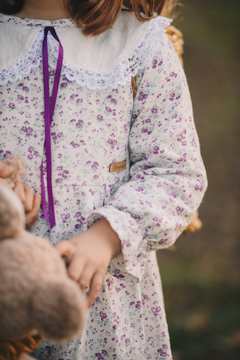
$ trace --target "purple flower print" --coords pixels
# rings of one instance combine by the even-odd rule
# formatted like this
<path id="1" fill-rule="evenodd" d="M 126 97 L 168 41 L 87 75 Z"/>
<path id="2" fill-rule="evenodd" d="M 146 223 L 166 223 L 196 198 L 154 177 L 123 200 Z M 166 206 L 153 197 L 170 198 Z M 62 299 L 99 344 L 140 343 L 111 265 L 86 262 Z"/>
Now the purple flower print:
<path id="1" fill-rule="evenodd" d="M 15 104 L 13 103 L 9 103 L 8 107 L 11 109 L 15 109 Z"/>
<path id="2" fill-rule="evenodd" d="M 153 59 L 152 62 L 152 67 L 153 69 L 157 67 L 157 62 L 159 62 L 155 59 Z"/>
<path id="3" fill-rule="evenodd" d="M 178 206 L 176 209 L 177 214 L 180 215 L 184 210 L 183 206 L 182 208 Z"/>
<path id="4" fill-rule="evenodd" d="M 112 103 L 117 104 L 117 100 L 113 98 L 111 100 Z"/>
<path id="5" fill-rule="evenodd" d="M 48 356 L 50 356 L 53 348 L 52 346 L 45 346 L 46 351 L 47 349 Z M 60 358 L 59 360 L 61 360 Z"/>
<path id="6" fill-rule="evenodd" d="M 141 301 L 137 301 L 137 302 L 135 306 L 136 309 L 141 309 L 142 307 Z"/>
<path id="7" fill-rule="evenodd" d="M 75 148 L 78 148 L 80 145 L 78 143 L 74 143 L 73 141 L 69 144 L 71 145 Z"/>
<path id="8" fill-rule="evenodd" d="M 104 358 L 101 353 L 95 353 L 95 355 L 98 359 L 99 360 L 104 360 Z"/>
<path id="9" fill-rule="evenodd" d="M 93 165 L 92 163 L 91 167 L 93 170 L 98 170 L 98 166 L 99 166 L 98 162 L 93 162 Z"/>
<path id="10" fill-rule="evenodd" d="M 100 310 L 99 316 L 100 314 L 101 321 L 103 321 L 107 318 L 107 314 L 101 311 Z"/>
<path id="11" fill-rule="evenodd" d="M 159 150 L 159 147 L 158 146 L 154 146 L 153 148 L 153 152 L 154 154 L 158 154 Z"/>
<path id="12" fill-rule="evenodd" d="M 161 355 L 159 356 L 166 357 L 167 355 L 166 351 L 165 353 L 163 349 L 158 349 L 157 352 Z"/>
<path id="13" fill-rule="evenodd" d="M 159 306 L 155 307 L 152 307 L 151 310 L 154 316 L 159 316 L 159 314 L 161 311 L 161 307 Z"/>
<path id="14" fill-rule="evenodd" d="M 148 94 L 144 94 L 143 92 L 140 92 L 138 98 L 139 101 L 142 101 L 147 99 L 148 98 Z"/>
<path id="15" fill-rule="evenodd" d="M 25 131 L 26 136 L 28 136 L 32 135 L 32 133 L 33 129 L 31 127 L 27 127 L 23 126 L 21 129 L 24 133 Z"/>
<path id="16" fill-rule="evenodd" d="M 78 120 L 76 124 L 75 125 L 76 127 L 81 128 L 82 128 L 84 123 L 83 120 Z"/>
<path id="17" fill-rule="evenodd" d="M 158 109 L 156 108 L 152 108 L 151 111 L 154 115 L 155 114 L 158 112 Z"/>
<path id="18" fill-rule="evenodd" d="M 90 188 L 89 191 L 93 196 L 95 194 L 94 190 Z"/>
<path id="19" fill-rule="evenodd" d="M 111 112 L 112 112 L 111 108 L 107 107 L 105 107 L 105 110 L 110 113 Z"/>
<path id="20" fill-rule="evenodd" d="M 74 100 L 77 96 L 78 98 L 78 94 L 72 94 L 71 96 L 70 94 L 70 99 Z"/>
<path id="21" fill-rule="evenodd" d="M 100 122 L 101 121 L 103 120 L 103 116 L 100 114 L 98 114 L 97 118 Z"/>
<path id="22" fill-rule="evenodd" d="M 111 145 L 112 150 L 113 148 L 114 150 L 115 145 L 117 144 L 117 140 L 110 139 L 109 138 L 107 142 Z"/>
<path id="23" fill-rule="evenodd" d="M 61 214 L 61 218 L 63 223 L 66 223 L 69 218 L 70 218 L 70 214 L 68 213 L 66 214 Z"/>
<path id="24" fill-rule="evenodd" d="M 129 132 L 129 128 L 127 124 L 124 124 L 123 129 L 124 127 L 124 132 L 127 133 Z"/>
<path id="25" fill-rule="evenodd" d="M 4 155 L 3 153 L 3 158 L 7 158 L 10 154 L 11 155 L 13 154 L 11 152 L 7 150 L 5 153 Z M 2 150 L 2 152 L 3 152 L 3 151 Z"/>
<path id="26" fill-rule="evenodd" d="M 30 89 L 26 86 L 23 86 L 22 89 L 23 91 L 28 92 L 29 90 Z"/>

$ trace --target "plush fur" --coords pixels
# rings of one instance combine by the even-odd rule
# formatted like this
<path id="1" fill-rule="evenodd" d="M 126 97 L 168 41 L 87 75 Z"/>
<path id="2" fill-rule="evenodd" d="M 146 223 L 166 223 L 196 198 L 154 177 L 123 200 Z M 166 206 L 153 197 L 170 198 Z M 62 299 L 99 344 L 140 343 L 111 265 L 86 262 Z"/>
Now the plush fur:
<path id="1" fill-rule="evenodd" d="M 26 350 L 25 345 L 30 343 L 36 347 L 39 337 L 45 337 L 56 342 L 68 340 L 78 335 L 83 326 L 86 312 L 86 304 L 78 285 L 68 277 L 64 262 L 56 251 L 47 240 L 33 235 L 25 231 L 24 212 L 23 207 L 17 195 L 5 185 L 0 184 L 0 359 L 18 359 L 21 352 Z"/>
<path id="2" fill-rule="evenodd" d="M 0 178 L 0 183 L 4 184 L 9 187 L 13 189 L 15 185 L 16 180 L 21 179 L 22 176 L 26 174 L 25 169 L 25 163 L 23 159 L 18 155 L 11 155 L 7 157 L 7 158 L 4 162 L 4 163 L 13 167 L 14 168 L 14 172 L 13 173 L 9 178 L 5 179 Z"/>

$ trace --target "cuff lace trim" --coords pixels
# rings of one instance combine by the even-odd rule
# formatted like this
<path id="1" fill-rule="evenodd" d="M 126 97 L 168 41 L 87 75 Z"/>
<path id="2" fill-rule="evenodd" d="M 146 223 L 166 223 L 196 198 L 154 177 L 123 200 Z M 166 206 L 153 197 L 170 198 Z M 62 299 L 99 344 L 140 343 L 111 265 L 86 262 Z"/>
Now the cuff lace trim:
<path id="1" fill-rule="evenodd" d="M 165 27 L 170 25 L 171 20 L 160 16 L 151 21 L 144 37 L 140 44 L 128 58 L 128 59 L 119 64 L 109 72 L 100 74 L 81 69 L 80 69 L 63 59 L 62 76 L 66 76 L 69 81 L 73 81 L 82 86 L 86 86 L 88 89 L 93 90 L 97 89 L 102 90 L 110 86 L 115 89 L 118 85 L 125 85 L 126 83 L 131 81 L 131 77 L 135 76 L 139 70 L 145 67 L 148 60 L 150 60 L 153 56 L 154 51 L 158 50 L 162 37 L 165 32 Z M 26 56 L 21 61 L 7 69 L 0 71 L 0 85 L 4 85 L 9 82 L 15 82 L 22 79 L 22 75 L 27 75 L 30 73 L 31 69 L 39 66 L 42 58 L 43 27 L 37 34 L 30 50 Z M 49 58 L 49 66 L 55 70 L 56 68 L 58 52 L 58 44 L 52 36 L 48 36 Z"/>

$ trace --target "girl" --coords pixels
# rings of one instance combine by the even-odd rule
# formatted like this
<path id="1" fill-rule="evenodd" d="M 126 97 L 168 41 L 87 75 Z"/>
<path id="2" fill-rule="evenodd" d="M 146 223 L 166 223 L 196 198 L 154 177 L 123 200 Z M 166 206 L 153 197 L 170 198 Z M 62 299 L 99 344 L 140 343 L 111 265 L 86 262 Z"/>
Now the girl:
<path id="1" fill-rule="evenodd" d="M 11 153 L 18 153 L 26 160 L 28 173 L 23 180 L 25 189 L 31 188 L 42 196 L 42 205 L 38 219 L 31 228 L 31 232 L 48 238 L 68 263 L 68 274 L 86 291 L 90 310 L 85 329 L 81 337 L 63 346 L 44 341 L 34 355 L 40 359 L 118 359 L 172 359 L 155 251 L 171 246 L 190 220 L 201 201 L 206 187 L 206 176 L 200 154 L 198 140 L 193 121 L 191 102 L 185 77 L 179 60 L 164 32 L 170 20 L 159 16 L 165 1 L 141 0 L 70 0 L 66 3 L 61 0 L 4 0 L 0 8 L 1 55 L 0 64 L 0 161 Z M 133 101 L 131 77 L 137 75 L 138 91 Z M 28 202 L 33 203 L 33 196 Z"/>

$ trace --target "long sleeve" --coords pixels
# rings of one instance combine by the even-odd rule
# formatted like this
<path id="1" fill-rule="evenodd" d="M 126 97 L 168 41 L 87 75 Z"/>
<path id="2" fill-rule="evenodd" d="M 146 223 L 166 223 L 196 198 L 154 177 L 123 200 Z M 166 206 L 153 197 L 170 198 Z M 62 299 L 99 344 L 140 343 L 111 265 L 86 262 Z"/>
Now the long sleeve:
<path id="1" fill-rule="evenodd" d="M 138 73 L 138 90 L 133 104 L 132 119 L 129 138 L 130 175 L 129 181 L 119 188 L 106 205 L 96 210 L 92 215 L 96 219 L 104 216 L 118 235 L 121 241 L 123 257 L 114 258 L 110 264 L 110 272 L 125 271 L 141 281 L 149 252 L 171 246 L 191 220 L 194 213 L 201 203 L 207 184 L 205 169 L 201 158 L 198 139 L 193 119 L 191 100 L 184 72 L 170 41 L 164 35 L 164 39 L 160 44 L 159 49 L 145 68 Z"/>

